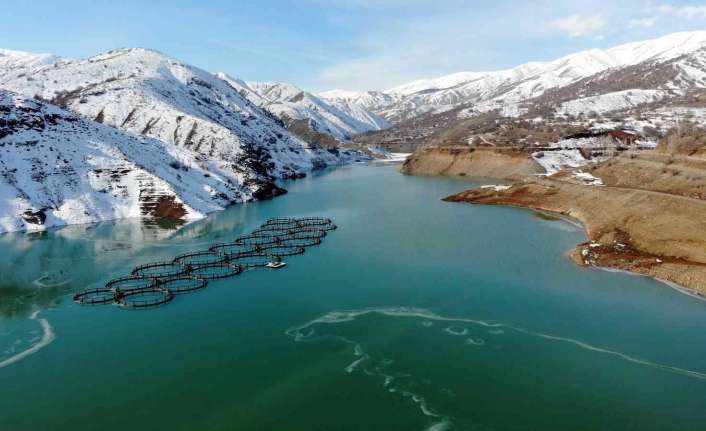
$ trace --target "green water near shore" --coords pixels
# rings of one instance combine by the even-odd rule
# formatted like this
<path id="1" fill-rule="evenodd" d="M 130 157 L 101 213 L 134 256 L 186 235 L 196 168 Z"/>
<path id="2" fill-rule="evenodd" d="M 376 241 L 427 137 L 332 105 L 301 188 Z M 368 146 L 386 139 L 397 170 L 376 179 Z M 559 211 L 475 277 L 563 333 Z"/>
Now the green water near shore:
<path id="1" fill-rule="evenodd" d="M 0 236 L 0 430 L 233 430 L 597 430 L 698 430 L 706 423 L 706 304 L 647 278 L 575 267 L 564 254 L 585 237 L 581 230 L 565 222 L 541 219 L 522 209 L 442 203 L 439 198 L 469 187 L 470 183 L 451 179 L 401 176 L 393 166 L 354 165 L 285 184 L 290 193 L 274 200 L 236 206 L 176 231 L 132 221 L 68 227 L 39 234 L 16 234 Z M 288 267 L 278 271 L 254 270 L 231 279 L 210 282 L 205 291 L 178 297 L 165 307 L 143 311 L 125 311 L 112 306 L 89 307 L 72 304 L 70 294 L 128 272 L 136 264 L 164 259 L 230 239 L 259 225 L 269 216 L 329 216 L 341 227 L 304 255 L 287 259 Z"/>

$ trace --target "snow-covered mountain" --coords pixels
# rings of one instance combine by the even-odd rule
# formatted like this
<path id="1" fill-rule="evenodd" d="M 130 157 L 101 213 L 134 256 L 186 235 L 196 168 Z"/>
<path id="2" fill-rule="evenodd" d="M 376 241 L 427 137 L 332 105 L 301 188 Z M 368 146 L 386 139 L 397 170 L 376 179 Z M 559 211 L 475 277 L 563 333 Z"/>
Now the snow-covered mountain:
<path id="1" fill-rule="evenodd" d="M 265 108 L 279 117 L 288 127 L 291 121 L 304 120 L 308 122 L 308 128 L 315 132 L 326 134 L 343 141 L 350 140 L 352 136 L 362 133 L 379 130 L 389 127 L 389 123 L 381 117 L 359 105 L 343 106 L 336 106 L 311 93 L 290 84 L 273 82 L 246 82 L 232 78 L 226 74 L 220 73 L 216 75 L 229 83 L 256 104 Z"/>
<path id="2" fill-rule="evenodd" d="M 184 64 L 155 51 L 144 49 L 121 49 L 84 60 L 61 60 L 51 57 L 12 52 L 0 66 L 0 89 L 4 89 L 0 125 L 3 129 L 3 186 L 0 214 L 3 231 L 28 227 L 21 214 L 42 212 L 41 223 L 29 223 L 39 226 L 155 214 L 152 207 L 162 209 L 177 206 L 177 218 L 193 218 L 231 203 L 279 193 L 273 179 L 297 177 L 312 169 L 358 159 L 361 155 L 351 150 L 320 148 L 292 135 L 272 113 L 253 103 L 229 83 L 195 67 Z M 14 130 L 19 117 L 22 124 L 42 124 L 39 129 L 33 126 Z M 117 173 L 95 178 L 95 170 Z M 124 179 L 122 171 L 132 173 Z M 30 97 L 47 103 L 32 102 Z M 172 174 L 162 175 L 164 168 Z M 153 189 L 158 197 L 148 194 Z"/>
<path id="3" fill-rule="evenodd" d="M 10 50 L 4 49 L 0 49 L 0 74 L 3 74 L 11 72 L 15 70 L 24 69 L 52 64 L 60 60 L 60 57 L 50 54 L 41 54 Z"/>
<path id="4" fill-rule="evenodd" d="M 241 187 L 244 175 L 203 163 L 192 151 L 154 139 L 138 137 L 108 126 L 96 123 L 54 106 L 8 92 L 0 89 L 0 232 L 19 230 L 120 218 L 156 215 L 170 215 L 185 219 L 197 218 L 208 212 L 224 208 L 228 203 L 250 198 L 254 190 Z"/>
<path id="5" fill-rule="evenodd" d="M 349 92 L 338 90 L 318 94 L 328 101 L 361 105 L 394 123 L 431 113 L 439 113 L 460 107 L 468 107 L 466 114 L 480 113 L 495 110 L 510 116 L 523 112 L 522 103 L 539 97 L 550 91 L 557 92 L 561 89 L 594 77 L 603 76 L 604 90 L 594 85 L 590 94 L 577 87 L 572 87 L 573 94 L 563 94 L 562 102 L 608 93 L 635 89 L 640 90 L 686 90 L 693 86 L 702 87 L 706 85 L 706 31 L 673 33 L 660 38 L 627 44 L 604 50 L 594 49 L 580 52 L 547 62 L 530 62 L 511 69 L 488 72 L 463 72 L 432 79 L 416 81 L 393 88 L 384 92 Z M 628 101 L 619 93 L 604 100 L 616 102 L 616 109 L 636 103 L 635 97 Z M 630 81 L 621 76 L 621 86 L 607 85 L 612 81 L 607 76 L 626 75 L 626 71 L 632 71 L 634 80 Z M 638 73 L 649 73 L 656 78 L 655 68 L 664 70 L 661 79 L 646 80 Z M 588 103 L 595 109 L 596 99 L 589 99 Z M 655 100 L 652 96 L 642 98 L 647 101 Z M 565 107 L 573 112 L 578 106 Z"/>
<path id="6" fill-rule="evenodd" d="M 395 120 L 394 116 L 386 116 L 386 107 L 394 107 L 396 103 L 401 102 L 402 96 L 376 91 L 350 91 L 337 89 L 326 91 L 317 93 L 316 95 L 332 105 L 347 112 L 351 112 L 362 109 L 366 111 L 376 113 L 387 120 L 391 121 Z"/>
<path id="7" fill-rule="evenodd" d="M 236 172 L 242 168 L 244 157 L 251 166 L 262 165 L 263 173 L 280 177 L 292 177 L 300 175 L 314 166 L 337 162 L 336 157 L 328 152 L 315 148 L 289 133 L 280 121 L 269 112 L 252 103 L 226 82 L 205 71 L 182 63 L 156 51 L 144 49 L 121 49 L 84 60 L 66 61 L 20 73 L 6 73 L 0 76 L 0 88 L 43 99 L 96 121 L 192 150 L 210 163 L 223 167 L 228 166 Z"/>

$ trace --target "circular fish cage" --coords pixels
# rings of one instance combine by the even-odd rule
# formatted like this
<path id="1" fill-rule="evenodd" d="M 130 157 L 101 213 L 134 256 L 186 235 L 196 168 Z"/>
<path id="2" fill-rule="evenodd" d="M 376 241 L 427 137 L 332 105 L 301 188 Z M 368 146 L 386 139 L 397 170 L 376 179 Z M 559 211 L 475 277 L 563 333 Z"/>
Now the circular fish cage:
<path id="1" fill-rule="evenodd" d="M 192 275 L 180 275 L 159 281 L 159 288 L 166 289 L 175 294 L 188 293 L 196 291 L 205 288 L 209 282 L 204 278 Z"/>
<path id="2" fill-rule="evenodd" d="M 262 252 L 259 253 L 254 253 L 250 255 L 244 256 L 239 257 L 232 260 L 233 263 L 241 266 L 246 269 L 253 268 L 261 267 L 265 267 L 269 263 L 273 261 L 279 261 L 281 260 L 280 256 Z"/>
<path id="3" fill-rule="evenodd" d="M 310 226 L 314 226 L 318 229 L 320 229 L 326 231 L 332 231 L 337 229 L 337 225 L 336 225 L 333 223 L 328 223 L 330 224 L 325 224 L 321 225 L 317 224 L 313 225 Z"/>
<path id="4" fill-rule="evenodd" d="M 317 217 L 305 217 L 296 219 L 298 224 L 302 226 L 321 226 L 332 225 L 333 221 L 329 218 Z"/>
<path id="5" fill-rule="evenodd" d="M 297 239 L 321 239 L 326 236 L 326 232 L 322 230 L 318 229 L 304 229 L 306 230 L 301 230 L 293 233 L 285 237 L 281 237 L 280 240 Z"/>
<path id="6" fill-rule="evenodd" d="M 266 222 L 262 225 L 265 226 L 276 226 L 295 225 L 298 223 L 298 219 L 294 218 L 270 218 L 266 220 Z"/>
<path id="7" fill-rule="evenodd" d="M 226 262 L 229 257 L 223 254 L 208 250 L 209 251 L 200 251 L 185 253 L 174 258 L 173 262 L 182 266 L 193 265 L 198 265 L 210 263 L 219 263 Z"/>
<path id="8" fill-rule="evenodd" d="M 286 237 L 297 232 L 298 230 L 286 228 L 288 229 L 278 227 L 274 228 L 269 227 L 267 228 L 260 228 L 252 232 L 247 236 L 256 237 L 262 237 L 281 238 Z"/>
<path id="9" fill-rule="evenodd" d="M 261 228 L 254 231 L 249 235 L 253 236 L 270 237 L 275 237 L 281 240 L 305 234 L 319 238 L 324 238 L 327 234 L 327 232 L 321 229 L 314 227 L 295 227 L 297 228 L 283 229 Z"/>
<path id="10" fill-rule="evenodd" d="M 279 231 L 286 232 L 299 229 L 301 227 L 297 224 L 294 223 L 290 224 L 274 224 L 272 225 L 264 224 L 259 227 L 253 232 L 272 231 Z"/>
<path id="11" fill-rule="evenodd" d="M 319 245 L 321 243 L 321 239 L 317 238 L 288 238 L 280 241 L 280 244 L 284 246 L 303 247 L 307 247 Z"/>
<path id="12" fill-rule="evenodd" d="M 273 254 L 280 257 L 291 256 L 303 254 L 307 250 L 303 247 L 299 246 L 276 244 L 269 246 L 263 247 L 265 251 Z"/>
<path id="13" fill-rule="evenodd" d="M 74 295 L 73 298 L 74 302 L 81 304 L 88 305 L 105 304 L 115 302 L 117 298 L 116 291 L 106 288 L 97 288 L 95 289 L 91 289 L 85 290 Z"/>
<path id="14" fill-rule="evenodd" d="M 127 308 L 145 308 L 156 307 L 168 303 L 173 299 L 174 295 L 170 290 L 161 288 L 153 288 L 143 290 L 128 292 L 123 294 L 118 297 L 116 302 L 120 307 Z"/>
<path id="15" fill-rule="evenodd" d="M 149 263 L 137 266 L 133 269 L 132 274 L 138 276 L 156 278 L 166 278 L 178 275 L 185 274 L 187 271 L 185 267 L 175 262 L 156 262 L 154 263 Z"/>
<path id="16" fill-rule="evenodd" d="M 317 220 L 305 221 L 299 223 L 301 228 L 314 228 L 326 231 L 334 230 L 338 227 L 329 220 L 325 219 L 328 221 L 321 221 Z"/>
<path id="17" fill-rule="evenodd" d="M 105 288 L 118 293 L 118 295 L 130 292 L 156 288 L 157 284 L 157 280 L 152 278 L 134 275 L 130 275 L 112 280 L 105 284 Z"/>
<path id="18" fill-rule="evenodd" d="M 244 235 L 237 238 L 234 242 L 246 246 L 260 247 L 268 245 L 273 244 L 279 243 L 280 239 L 278 237 L 266 236 L 262 236 Z"/>
<path id="19" fill-rule="evenodd" d="M 243 269 L 240 265 L 225 263 L 213 263 L 209 264 L 205 264 L 192 266 L 189 271 L 190 275 L 205 279 L 207 280 L 228 278 L 240 274 Z"/>
<path id="20" fill-rule="evenodd" d="M 225 256 L 229 258 L 251 253 L 258 251 L 257 247 L 234 242 L 229 243 L 223 243 L 210 247 L 208 251 Z"/>

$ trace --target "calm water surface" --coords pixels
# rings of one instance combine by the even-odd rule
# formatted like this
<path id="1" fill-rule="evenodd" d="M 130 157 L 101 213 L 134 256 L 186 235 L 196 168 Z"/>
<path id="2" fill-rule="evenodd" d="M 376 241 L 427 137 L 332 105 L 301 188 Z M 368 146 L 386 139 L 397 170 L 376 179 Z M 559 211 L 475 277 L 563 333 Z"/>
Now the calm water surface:
<path id="1" fill-rule="evenodd" d="M 447 179 L 401 176 L 393 166 L 355 165 L 285 184 L 291 193 L 275 200 L 237 206 L 179 230 L 129 221 L 69 227 L 40 234 L 4 235 L 0 242 L 0 430 L 444 430 L 706 430 L 706 305 L 647 278 L 575 267 L 564 254 L 584 238 L 582 231 L 564 222 L 544 220 L 525 210 L 439 202 L 441 197 L 465 189 L 471 184 Z M 259 225 L 268 217 L 322 215 L 333 218 L 340 228 L 303 256 L 289 258 L 286 270 L 251 271 L 232 279 L 210 283 L 205 291 L 178 297 L 168 306 L 144 311 L 125 311 L 112 306 L 89 307 L 72 304 L 70 294 L 87 287 L 96 287 L 144 262 L 167 259 L 179 253 L 228 240 Z"/>

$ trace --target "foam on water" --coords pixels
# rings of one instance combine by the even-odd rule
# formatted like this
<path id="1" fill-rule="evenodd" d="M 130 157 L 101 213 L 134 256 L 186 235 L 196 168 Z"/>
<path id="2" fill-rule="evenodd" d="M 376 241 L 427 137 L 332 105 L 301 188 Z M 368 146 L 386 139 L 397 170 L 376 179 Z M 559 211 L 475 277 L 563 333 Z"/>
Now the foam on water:
<path id="1" fill-rule="evenodd" d="M 362 356 L 354 361 L 344 369 L 347 373 L 351 373 L 355 371 L 358 366 L 359 365 L 364 362 L 368 360 L 370 356 L 366 354 L 363 354 Z"/>
<path id="2" fill-rule="evenodd" d="M 449 334 L 455 336 L 462 336 L 467 334 L 468 330 L 466 328 L 460 327 L 450 326 L 444 329 L 444 331 Z"/>
<path id="3" fill-rule="evenodd" d="M 553 335 L 534 331 L 506 323 L 468 318 L 442 316 L 426 309 L 406 307 L 371 307 L 355 310 L 335 310 L 301 325 L 287 329 L 285 333 L 297 341 L 301 331 L 317 324 L 335 324 L 352 321 L 362 316 L 373 314 L 394 317 L 421 318 L 430 321 L 450 322 L 472 324 L 483 327 L 493 329 L 509 330 L 530 336 L 569 344 L 575 347 L 598 353 L 612 356 L 628 362 L 682 375 L 693 378 L 706 380 L 706 373 L 658 363 L 646 360 L 620 352 L 597 346 L 572 338 Z"/>
<path id="4" fill-rule="evenodd" d="M 37 309 L 30 317 L 31 320 L 36 320 L 40 325 L 42 329 L 42 336 L 40 340 L 26 349 L 9 357 L 9 358 L 0 361 L 0 369 L 15 363 L 35 353 L 50 344 L 56 337 L 53 328 L 47 320 L 43 318 L 38 318 L 39 312 Z M 5 351 L 9 353 L 14 353 L 14 348 L 12 348 Z"/>
<path id="5" fill-rule="evenodd" d="M 437 422 L 424 429 L 424 431 L 444 431 L 450 428 L 450 422 L 447 420 L 443 420 L 445 421 Z"/>
<path id="6" fill-rule="evenodd" d="M 354 310 L 334 310 L 304 324 L 286 329 L 285 334 L 297 341 L 311 341 L 315 339 L 332 338 L 353 346 L 353 354 L 357 359 L 344 368 L 345 373 L 353 373 L 362 366 L 365 374 L 382 378 L 384 387 L 389 393 L 398 394 L 418 405 L 424 416 L 441 419 L 427 428 L 427 430 L 445 430 L 451 427 L 451 417 L 440 413 L 430 407 L 425 397 L 410 389 L 418 387 L 412 375 L 393 372 L 388 369 L 394 362 L 390 359 L 384 358 L 378 361 L 370 354 L 365 352 L 363 346 L 358 342 L 336 335 L 321 335 L 313 337 L 315 325 L 333 325 L 353 321 L 360 317 L 373 314 L 391 317 L 412 318 L 424 319 L 421 324 L 428 328 L 434 321 L 470 324 L 486 328 L 488 333 L 495 335 L 503 334 L 507 330 L 524 335 L 568 344 L 574 347 L 601 354 L 609 355 L 628 362 L 693 378 L 706 380 L 706 373 L 652 362 L 620 352 L 592 345 L 576 339 L 533 331 L 507 323 L 475 319 L 443 316 L 426 309 L 403 307 L 372 307 Z M 452 325 L 443 329 L 446 333 L 456 336 L 468 335 L 468 328 Z M 486 341 L 479 337 L 467 337 L 464 344 L 480 347 L 485 345 Z"/>
<path id="7" fill-rule="evenodd" d="M 465 343 L 468 344 L 476 346 L 482 346 L 486 344 L 485 340 L 481 338 L 474 338 L 470 337 L 466 339 Z"/>
<path id="8" fill-rule="evenodd" d="M 38 278 L 32 281 L 32 285 L 33 284 L 41 288 L 49 288 L 60 287 L 69 284 L 72 280 L 72 278 L 66 278 L 62 280 L 54 280 L 51 274 L 47 273 Z M 46 282 L 49 281 L 49 283 Z"/>

